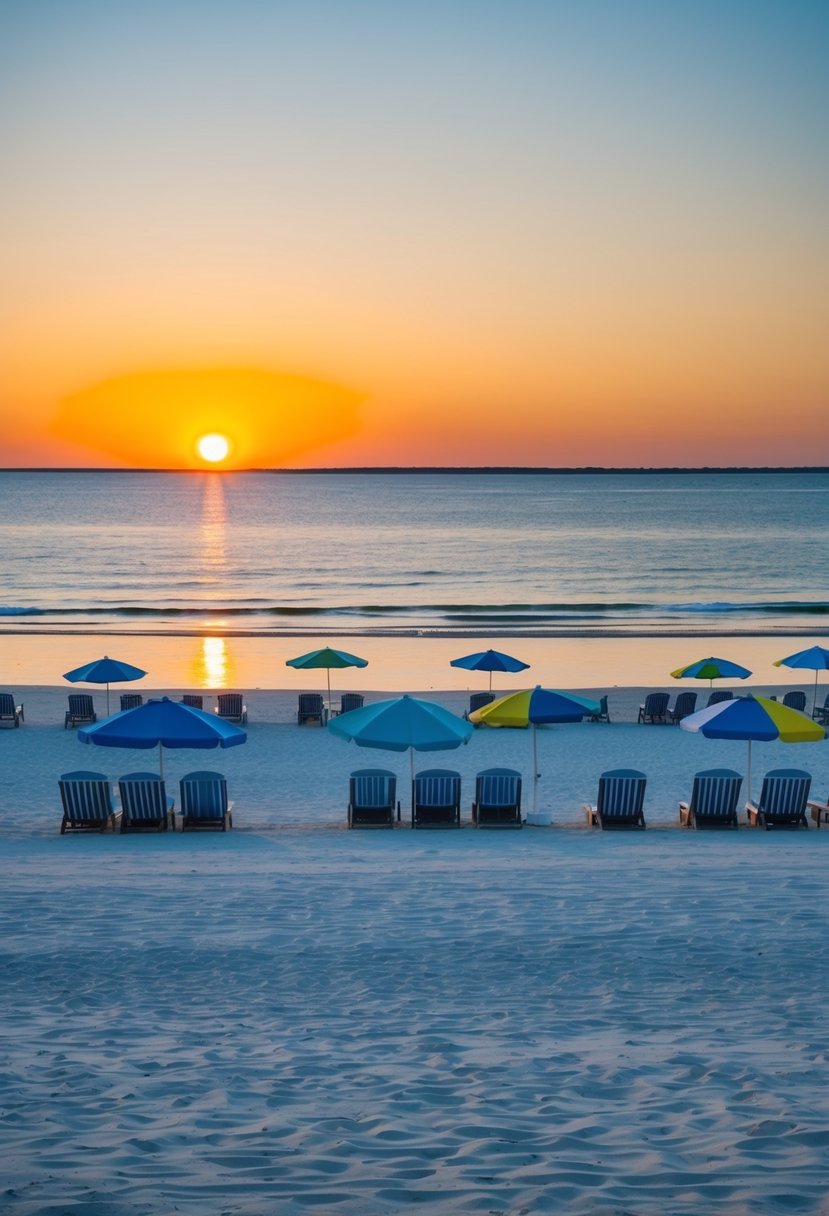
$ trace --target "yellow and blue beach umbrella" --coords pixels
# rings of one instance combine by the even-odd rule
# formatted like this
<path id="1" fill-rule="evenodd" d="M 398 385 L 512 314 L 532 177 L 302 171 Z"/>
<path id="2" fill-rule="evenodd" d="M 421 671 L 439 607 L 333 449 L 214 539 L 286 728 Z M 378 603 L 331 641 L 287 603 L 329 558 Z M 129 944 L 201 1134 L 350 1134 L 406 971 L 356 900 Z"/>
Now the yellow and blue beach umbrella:
<path id="1" fill-rule="evenodd" d="M 820 671 L 829 669 L 829 650 L 820 646 L 816 645 L 812 647 L 774 662 L 774 666 L 784 666 L 794 669 L 806 669 L 815 671 L 815 683 L 813 709 L 813 718 L 817 704 L 817 697 L 818 675 Z"/>
<path id="2" fill-rule="evenodd" d="M 734 678 L 744 679 L 751 675 L 751 671 L 729 660 L 713 657 L 709 657 L 675 670 L 670 673 L 673 678 L 678 679 L 686 678 L 703 679 L 708 679 L 712 688 L 714 679 Z"/>
<path id="3" fill-rule="evenodd" d="M 328 704 L 329 715 L 331 710 L 331 695 L 330 670 L 354 667 L 362 668 L 368 666 L 368 660 L 348 653 L 328 647 L 320 649 L 286 661 L 286 665 L 299 669 L 325 669 L 327 674 Z"/>
<path id="4" fill-rule="evenodd" d="M 748 742 L 747 795 L 751 800 L 751 741 L 771 741 L 777 739 L 784 743 L 817 742 L 826 738 L 826 730 L 804 714 L 772 699 L 755 694 L 743 696 L 708 706 L 682 719 L 679 724 L 682 730 L 700 733 L 708 738 L 742 740 Z"/>
<path id="5" fill-rule="evenodd" d="M 547 724 L 577 722 L 600 711 L 600 705 L 596 702 L 569 692 L 547 689 L 538 686 L 534 688 L 506 695 L 470 713 L 469 722 L 498 727 L 531 728 L 533 759 L 533 813 L 537 812 L 538 784 L 541 775 L 538 770 L 536 729 L 538 725 Z"/>
<path id="6" fill-rule="evenodd" d="M 82 682 L 106 684 L 107 715 L 109 715 L 109 684 L 115 682 L 128 682 L 140 679 L 146 676 L 147 672 L 125 662 L 105 657 L 91 662 L 64 674 L 63 678 L 71 682 Z"/>
<path id="7" fill-rule="evenodd" d="M 468 670 L 489 672 L 489 688 L 492 689 L 492 672 L 503 672 L 514 673 L 528 668 L 529 664 L 504 653 L 491 649 L 486 650 L 449 661 L 451 666 Z"/>

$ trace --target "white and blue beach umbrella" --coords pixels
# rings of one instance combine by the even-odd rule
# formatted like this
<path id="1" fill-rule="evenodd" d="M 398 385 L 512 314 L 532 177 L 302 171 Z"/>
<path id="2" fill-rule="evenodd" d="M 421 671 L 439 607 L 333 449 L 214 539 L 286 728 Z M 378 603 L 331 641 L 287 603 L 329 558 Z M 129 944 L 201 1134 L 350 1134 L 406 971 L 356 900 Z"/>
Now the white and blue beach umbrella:
<path id="1" fill-rule="evenodd" d="M 160 699 L 152 699 L 140 706 L 124 711 L 78 731 L 78 737 L 82 742 L 106 747 L 132 749 L 148 749 L 158 746 L 160 775 L 163 779 L 163 748 L 184 749 L 198 749 L 226 748 L 245 744 L 248 734 L 232 723 L 217 716 L 165 697 Z"/>

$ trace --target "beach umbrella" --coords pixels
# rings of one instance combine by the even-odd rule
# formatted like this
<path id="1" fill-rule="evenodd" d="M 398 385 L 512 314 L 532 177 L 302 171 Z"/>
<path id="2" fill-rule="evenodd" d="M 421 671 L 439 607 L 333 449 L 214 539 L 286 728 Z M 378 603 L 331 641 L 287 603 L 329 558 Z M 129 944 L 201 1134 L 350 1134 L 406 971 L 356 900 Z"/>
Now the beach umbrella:
<path id="1" fill-rule="evenodd" d="M 817 742 L 826 738 L 826 730 L 804 714 L 769 698 L 754 694 L 743 696 L 708 706 L 682 719 L 679 724 L 681 729 L 702 734 L 708 738 L 746 740 L 748 745 L 747 780 L 747 796 L 751 800 L 751 745 L 753 741 L 769 741 L 777 739 L 785 743 Z"/>
<path id="2" fill-rule="evenodd" d="M 482 652 L 478 652 L 450 661 L 450 666 L 476 671 L 487 671 L 489 675 L 489 688 L 492 689 L 492 673 L 496 671 L 514 673 L 528 668 L 529 664 L 504 653 L 491 649 Z"/>
<path id="3" fill-rule="evenodd" d="M 286 665 L 299 669 L 326 669 L 328 692 L 328 709 L 330 715 L 331 709 L 331 696 L 330 673 L 331 669 L 354 667 L 362 668 L 368 666 L 368 660 L 342 651 L 326 647 L 286 661 Z"/>
<path id="4" fill-rule="evenodd" d="M 506 695 L 470 713 L 470 722 L 499 727 L 531 728 L 533 757 L 533 814 L 537 809 L 538 783 L 541 775 L 538 771 L 536 727 L 542 724 L 575 722 L 600 711 L 599 703 L 568 692 L 547 689 L 537 686 L 532 689 Z"/>
<path id="5" fill-rule="evenodd" d="M 710 687 L 713 687 L 713 680 L 727 678 L 746 679 L 752 672 L 738 664 L 728 660 L 714 657 L 709 657 L 675 670 L 670 673 L 672 677 L 678 679 L 685 678 L 708 679 Z"/>
<path id="6" fill-rule="evenodd" d="M 165 697 L 160 699 L 152 699 L 140 706 L 125 711 L 78 731 L 78 737 L 84 743 L 107 747 L 131 749 L 149 749 L 158 745 L 160 775 L 163 779 L 163 748 L 184 749 L 204 749 L 233 747 L 247 742 L 247 733 L 232 723 L 215 715 Z"/>
<path id="7" fill-rule="evenodd" d="M 147 675 L 146 671 L 121 661 L 104 656 L 103 658 L 93 661 L 65 674 L 63 678 L 71 682 L 82 682 L 106 684 L 107 715 L 109 715 L 109 687 L 110 683 L 134 681 L 142 678 Z"/>
<path id="8" fill-rule="evenodd" d="M 403 752 L 409 751 L 410 777 L 414 777 L 413 751 L 435 751 L 452 750 L 468 742 L 473 732 L 472 725 L 438 704 L 404 695 L 398 698 L 373 703 L 339 716 L 329 721 L 328 728 L 332 733 L 363 747 Z"/>
<path id="9" fill-rule="evenodd" d="M 817 704 L 818 675 L 820 671 L 829 669 L 829 650 L 816 645 L 812 647 L 774 662 L 775 667 L 784 666 L 795 669 L 806 669 L 815 671 L 815 681 L 813 711 L 813 717 Z"/>

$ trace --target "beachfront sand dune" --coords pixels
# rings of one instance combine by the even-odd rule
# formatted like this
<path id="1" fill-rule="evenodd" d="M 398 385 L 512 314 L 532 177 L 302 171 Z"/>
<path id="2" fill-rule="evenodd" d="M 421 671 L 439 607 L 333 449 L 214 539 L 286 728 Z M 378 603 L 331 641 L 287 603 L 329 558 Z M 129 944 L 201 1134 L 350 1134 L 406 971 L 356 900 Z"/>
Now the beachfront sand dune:
<path id="1" fill-rule="evenodd" d="M 826 1001 L 829 943 L 823 924 L 829 866 L 829 831 L 685 833 L 672 825 L 695 768 L 740 761 L 743 745 L 718 745 L 667 727 L 580 725 L 542 731 L 544 789 L 558 826 L 511 832 L 350 832 L 343 827 L 349 769 L 378 762 L 406 774 L 406 757 L 360 750 L 317 729 L 251 719 L 249 744 L 229 752 L 166 753 L 172 790 L 180 773 L 207 763 L 228 773 L 238 827 L 228 834 L 59 837 L 58 772 L 98 766 L 110 775 L 152 765 L 154 754 L 83 747 L 70 731 L 28 715 L 25 727 L 2 737 L 2 1028 L 0 1208 L 16 1216 L 71 1212 L 94 1216 L 200 1213 L 372 1216 L 409 1213 L 827 1213 L 829 1195 Z M 600 770 L 632 763 L 649 773 L 648 832 L 604 835 L 582 827 L 578 805 L 593 793 Z M 529 739 L 523 731 L 480 732 L 461 751 L 417 759 L 463 770 L 466 816 L 476 768 L 509 760 L 528 775 Z M 803 765 L 829 793 L 827 745 L 769 746 L 755 747 L 756 772 L 780 763 Z"/>

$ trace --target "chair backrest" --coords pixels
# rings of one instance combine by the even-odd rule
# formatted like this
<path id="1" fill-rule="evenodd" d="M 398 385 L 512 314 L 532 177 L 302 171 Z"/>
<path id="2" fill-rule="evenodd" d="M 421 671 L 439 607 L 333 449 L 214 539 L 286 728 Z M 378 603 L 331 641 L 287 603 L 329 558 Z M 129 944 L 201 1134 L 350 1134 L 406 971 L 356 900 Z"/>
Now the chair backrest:
<path id="1" fill-rule="evenodd" d="M 377 769 L 365 769 L 352 772 L 350 776 L 349 801 L 352 807 L 363 809 L 393 808 L 396 800 L 396 775 L 389 770 Z"/>
<path id="2" fill-rule="evenodd" d="M 194 708 L 203 709 L 203 696 L 198 694 L 184 694 L 182 697 L 182 703 Z"/>
<path id="3" fill-rule="evenodd" d="M 804 712 L 806 704 L 806 696 L 803 691 L 795 690 L 785 694 L 782 704 L 795 710 Z"/>
<path id="4" fill-rule="evenodd" d="M 0 693 L 0 717 L 7 717 L 12 718 L 16 716 L 16 707 L 13 695 L 9 693 Z"/>
<path id="5" fill-rule="evenodd" d="M 363 707 L 364 702 L 364 698 L 362 694 L 352 693 L 342 693 L 340 711 L 343 714 Z"/>
<path id="6" fill-rule="evenodd" d="M 733 699 L 733 692 L 726 690 L 716 690 L 710 693 L 707 703 L 707 706 L 711 706 L 725 701 Z"/>
<path id="7" fill-rule="evenodd" d="M 323 699 L 320 693 L 300 693 L 298 699 L 298 711 L 300 715 L 307 716 L 318 716 L 322 714 L 323 710 Z"/>
<path id="8" fill-rule="evenodd" d="M 459 807 L 460 803 L 461 779 L 460 774 L 452 770 L 434 769 L 423 771 L 415 775 L 413 785 L 413 797 L 415 805 L 419 807 L 443 807 L 452 806 Z"/>
<path id="9" fill-rule="evenodd" d="M 758 807 L 767 816 L 789 815 L 796 816 L 805 813 L 811 782 L 811 775 L 803 770 L 791 769 L 770 770 L 764 777 Z"/>
<path id="10" fill-rule="evenodd" d="M 124 693 L 120 695 L 120 707 L 122 712 L 143 705 L 143 695 L 135 693 Z"/>
<path id="11" fill-rule="evenodd" d="M 469 712 L 473 712 L 478 709 L 490 703 L 495 699 L 495 695 L 491 692 L 487 691 L 485 692 L 476 692 L 471 694 L 469 700 Z"/>
<path id="12" fill-rule="evenodd" d="M 68 694 L 69 711 L 71 716 L 79 718 L 84 717 L 94 717 L 94 711 L 92 697 L 90 694 Z"/>
<path id="13" fill-rule="evenodd" d="M 219 717 L 241 717 L 243 712 L 243 698 L 241 693 L 229 693 L 217 694 L 218 710 Z"/>
<path id="14" fill-rule="evenodd" d="M 666 712 L 669 700 L 669 694 L 664 692 L 654 692 L 646 695 L 644 706 L 644 713 L 649 716 L 663 716 Z"/>
<path id="15" fill-rule="evenodd" d="M 697 772 L 694 777 L 690 804 L 690 808 L 697 817 L 729 818 L 736 813 L 742 779 L 741 775 L 731 769 L 713 769 Z"/>
<path id="16" fill-rule="evenodd" d="M 123 813 L 128 820 L 148 820 L 163 819 L 167 812 L 166 786 L 163 780 L 155 773 L 142 771 L 126 774 L 118 779 L 119 795 Z"/>
<path id="17" fill-rule="evenodd" d="M 627 769 L 607 770 L 601 774 L 598 787 L 597 808 L 599 815 L 606 819 L 637 819 L 642 813 L 647 776 L 638 770 Z"/>
<path id="18" fill-rule="evenodd" d="M 219 772 L 205 770 L 190 772 L 180 779 L 180 805 L 182 817 L 189 818 L 221 819 L 228 811 L 227 785 L 225 777 Z"/>
<path id="19" fill-rule="evenodd" d="M 479 772 L 476 777 L 476 792 L 475 801 L 479 809 L 483 807 L 514 807 L 520 805 L 521 791 L 521 776 L 518 771 L 507 768 L 492 768 Z"/>
<path id="20" fill-rule="evenodd" d="M 77 770 L 63 774 L 59 779 L 59 786 L 64 814 L 70 822 L 102 822 L 114 813 L 110 784 L 105 774 L 92 771 Z"/>
<path id="21" fill-rule="evenodd" d="M 678 694 L 672 712 L 672 716 L 678 718 L 685 717 L 691 714 L 694 710 L 696 705 L 697 695 L 695 691 L 686 690 Z"/>

